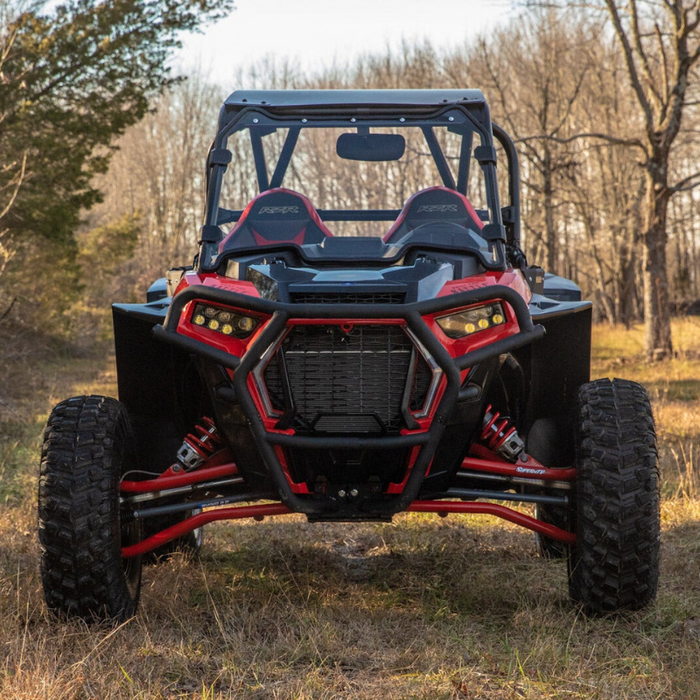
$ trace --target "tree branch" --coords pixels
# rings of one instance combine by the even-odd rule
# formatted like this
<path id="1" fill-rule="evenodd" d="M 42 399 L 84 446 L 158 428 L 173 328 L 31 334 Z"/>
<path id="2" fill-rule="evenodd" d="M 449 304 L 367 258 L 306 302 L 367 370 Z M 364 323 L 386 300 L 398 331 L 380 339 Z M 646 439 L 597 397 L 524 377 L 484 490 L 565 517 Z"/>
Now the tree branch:
<path id="1" fill-rule="evenodd" d="M 662 69 L 663 89 L 665 102 L 670 101 L 670 96 L 668 72 L 669 73 L 667 57 L 660 28 L 657 21 L 655 24 L 655 32 L 658 44 L 659 51 L 662 61 Z"/>
<path id="2" fill-rule="evenodd" d="M 654 122 L 652 109 L 639 77 L 632 49 L 629 40 L 622 24 L 618 10 L 614 0 L 604 0 L 622 48 L 632 87 L 645 117 L 647 135 L 651 143 L 654 139 Z"/>
<path id="3" fill-rule="evenodd" d="M 16 177 L 16 181 L 13 192 L 8 203 L 0 213 L 0 220 L 10 211 L 16 199 L 25 176 L 27 157 L 27 152 L 25 151 L 20 169 L 20 171 Z"/>
<path id="4" fill-rule="evenodd" d="M 526 143 L 533 140 L 550 140 L 562 144 L 566 144 L 582 138 L 596 138 L 604 140 L 614 145 L 631 146 L 639 148 L 646 153 L 646 148 L 640 140 L 636 139 L 625 139 L 612 136 L 607 134 L 595 132 L 587 132 L 577 134 L 566 138 L 562 138 L 550 135 L 536 135 L 515 139 L 515 143 Z"/>
<path id="5" fill-rule="evenodd" d="M 673 194 L 678 192 L 691 190 L 700 184 L 700 179 L 697 183 L 692 181 L 700 177 L 700 171 L 692 174 L 684 178 L 679 181 L 673 186 L 669 187 L 669 191 Z"/>
<path id="6" fill-rule="evenodd" d="M 632 34 L 635 51 L 641 64 L 643 74 L 646 80 L 646 86 L 649 94 L 655 103 L 660 112 L 663 108 L 663 102 L 654 85 L 655 82 L 643 44 L 639 24 L 639 19 L 636 0 L 629 0 L 629 10 Z"/>
<path id="7" fill-rule="evenodd" d="M 18 299 L 16 296 L 15 298 L 13 298 L 10 304 L 3 314 L 0 317 L 0 323 L 2 323 L 7 316 L 8 316 Z"/>

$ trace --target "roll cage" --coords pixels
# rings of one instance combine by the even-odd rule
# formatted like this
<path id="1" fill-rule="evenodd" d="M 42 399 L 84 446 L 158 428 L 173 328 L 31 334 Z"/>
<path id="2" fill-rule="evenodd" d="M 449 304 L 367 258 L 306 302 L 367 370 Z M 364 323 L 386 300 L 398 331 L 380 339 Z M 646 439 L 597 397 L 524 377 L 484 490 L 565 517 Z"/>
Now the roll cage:
<path id="1" fill-rule="evenodd" d="M 482 93 L 477 90 L 311 90 L 307 91 L 236 91 L 227 99 L 220 112 L 217 135 L 209 151 L 206 170 L 206 186 L 207 198 L 205 220 L 201 232 L 197 270 L 212 271 L 218 266 L 217 249 L 222 237 L 221 225 L 239 221 L 244 211 L 220 207 L 223 176 L 233 156 L 227 147 L 227 140 L 235 132 L 248 129 L 259 193 L 281 187 L 302 129 L 324 127 L 353 128 L 409 126 L 420 129 L 444 187 L 466 195 L 468 186 L 474 132 L 478 133 L 481 143 L 473 152 L 483 171 L 489 222 L 482 229 L 481 236 L 486 239 L 493 255 L 495 268 L 504 270 L 510 265 L 521 267 L 525 260 L 520 248 L 519 209 L 519 174 L 516 150 L 511 138 L 490 120 L 490 112 Z M 401 209 L 318 209 L 321 221 L 395 221 Z M 462 136 L 456 180 L 433 130 L 438 125 Z M 505 151 L 508 168 L 508 205 L 501 208 L 497 180 L 495 139 Z M 263 142 L 264 136 L 284 127 L 288 132 L 276 163 L 267 163 Z"/>

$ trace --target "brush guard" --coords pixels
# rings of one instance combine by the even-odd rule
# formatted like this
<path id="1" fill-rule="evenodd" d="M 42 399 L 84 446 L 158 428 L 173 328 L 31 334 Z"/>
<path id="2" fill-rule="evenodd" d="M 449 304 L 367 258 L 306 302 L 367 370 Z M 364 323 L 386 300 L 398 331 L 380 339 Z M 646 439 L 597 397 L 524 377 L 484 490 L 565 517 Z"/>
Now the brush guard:
<path id="1" fill-rule="evenodd" d="M 266 498 L 281 501 L 275 503 L 220 508 L 197 514 L 123 551 L 125 557 L 145 553 L 211 521 L 303 512 L 312 519 L 334 518 L 345 519 L 341 506 L 316 501 L 294 492 L 277 454 L 277 447 L 377 449 L 405 447 L 416 448 L 418 452 L 400 493 L 362 513 L 362 520 L 387 520 L 400 511 L 447 513 L 487 513 L 509 520 L 553 539 L 570 544 L 576 539 L 574 534 L 498 504 L 436 499 L 512 498 L 520 501 L 564 504 L 567 497 L 507 494 L 476 489 L 451 489 L 428 500 L 416 500 L 433 457 L 443 435 L 447 421 L 459 397 L 461 386 L 461 372 L 475 365 L 533 342 L 544 335 L 544 327 L 533 325 L 525 300 L 511 288 L 497 285 L 407 305 L 375 305 L 370 309 L 361 305 L 285 304 L 196 284 L 174 296 L 164 325 L 153 327 L 155 336 L 187 351 L 207 358 L 233 371 L 231 392 L 247 418 L 257 447 L 267 467 L 277 493 L 229 496 L 198 504 L 186 504 L 188 508 L 222 506 L 232 503 Z M 283 332 L 290 319 L 369 319 L 403 320 L 408 329 L 428 351 L 445 375 L 444 390 L 428 430 L 395 436 L 369 437 L 302 436 L 267 431 L 248 387 L 248 379 L 266 351 Z M 518 333 L 453 359 L 421 316 L 489 301 L 505 301 L 513 308 L 520 329 Z M 222 304 L 268 315 L 268 321 L 241 358 L 177 332 L 178 322 L 187 304 L 194 300 Z M 528 456 L 516 464 L 507 463 L 485 448 L 483 455 L 466 457 L 461 470 L 497 478 L 518 479 L 536 484 L 567 484 L 575 478 L 575 470 L 547 469 Z M 144 482 L 122 483 L 122 491 L 146 493 L 196 484 L 203 489 L 206 481 L 236 474 L 235 464 L 201 468 L 185 474 Z"/>
<path id="2" fill-rule="evenodd" d="M 337 504 L 316 502 L 294 493 L 276 451 L 277 447 L 313 449 L 369 449 L 418 448 L 418 453 L 402 491 L 364 515 L 368 518 L 388 519 L 394 514 L 406 509 L 417 497 L 430 464 L 444 432 L 445 426 L 458 399 L 461 386 L 461 371 L 530 343 L 543 336 L 545 331 L 542 326 L 534 326 L 526 302 L 514 289 L 501 285 L 474 289 L 444 297 L 403 305 L 380 304 L 370 307 L 359 304 L 286 304 L 202 285 L 192 285 L 174 297 L 163 326 L 154 326 L 155 336 L 185 350 L 205 357 L 233 371 L 232 387 L 234 395 L 249 424 L 258 450 L 269 471 L 271 479 L 282 503 L 293 511 L 322 518 L 338 508 Z M 303 436 L 267 431 L 248 387 L 248 380 L 266 351 L 282 334 L 290 319 L 339 319 L 354 320 L 384 319 L 404 322 L 410 332 L 427 349 L 445 376 L 444 389 L 429 429 L 396 436 L 368 437 Z M 421 316 L 490 301 L 506 301 L 514 311 L 520 331 L 515 334 L 453 359 Z M 194 300 L 221 304 L 266 315 L 270 318 L 241 358 L 178 332 L 178 323 L 187 304 Z"/>

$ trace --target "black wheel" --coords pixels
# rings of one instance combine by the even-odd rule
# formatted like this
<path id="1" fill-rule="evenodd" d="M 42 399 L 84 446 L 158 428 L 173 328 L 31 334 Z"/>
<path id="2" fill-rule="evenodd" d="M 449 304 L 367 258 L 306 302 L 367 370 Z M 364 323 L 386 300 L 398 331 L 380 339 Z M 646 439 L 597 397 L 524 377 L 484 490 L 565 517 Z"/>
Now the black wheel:
<path id="1" fill-rule="evenodd" d="M 642 608 L 655 599 L 658 583 L 660 520 L 660 502 L 655 428 L 649 399 L 643 387 L 631 381 L 601 379 L 582 386 L 579 391 L 579 410 L 576 444 L 577 487 L 575 512 L 577 541 L 569 550 L 569 588 L 571 597 L 589 615 Z"/>
<path id="2" fill-rule="evenodd" d="M 552 418 L 541 418 L 534 423 L 527 435 L 527 446 L 526 451 L 546 467 L 553 468 L 567 468 L 573 460 L 573 451 L 570 444 L 574 434 L 568 435 L 564 426 Z M 548 504 L 537 504 L 535 508 L 535 517 L 544 522 L 569 531 L 574 527 L 568 507 Z M 538 553 L 546 559 L 562 559 L 568 556 L 568 545 L 535 532 L 535 540 Z"/>
<path id="3" fill-rule="evenodd" d="M 182 552 L 190 556 L 197 556 L 201 549 L 203 541 L 203 526 L 167 543 L 147 554 L 145 558 L 147 563 L 152 564 L 168 559 L 171 555 L 177 552 Z M 201 512 L 199 509 L 176 514 L 160 516 L 144 519 L 142 526 L 142 535 L 144 539 L 182 521 L 191 516 Z M 158 505 L 164 505 L 168 501 L 163 501 Z"/>
<path id="4" fill-rule="evenodd" d="M 97 396 L 84 396 L 66 400 L 57 405 L 51 413 L 44 435 L 39 486 L 39 537 L 41 549 L 41 576 L 47 605 L 55 614 L 78 617 L 87 620 L 124 620 L 134 615 L 137 608 L 141 579 L 141 557 L 122 559 L 121 547 L 140 541 L 138 523 L 122 522 L 120 515 L 119 485 L 122 474 L 133 464 L 133 440 L 128 416 L 124 407 L 115 399 Z"/>
<path id="5" fill-rule="evenodd" d="M 543 522 L 554 525 L 564 530 L 570 530 L 572 526 L 569 510 L 563 506 L 537 504 L 535 508 L 535 517 Z M 567 557 L 569 548 L 568 545 L 541 534 L 535 532 L 535 539 L 538 552 L 541 556 L 547 559 L 561 559 Z"/>

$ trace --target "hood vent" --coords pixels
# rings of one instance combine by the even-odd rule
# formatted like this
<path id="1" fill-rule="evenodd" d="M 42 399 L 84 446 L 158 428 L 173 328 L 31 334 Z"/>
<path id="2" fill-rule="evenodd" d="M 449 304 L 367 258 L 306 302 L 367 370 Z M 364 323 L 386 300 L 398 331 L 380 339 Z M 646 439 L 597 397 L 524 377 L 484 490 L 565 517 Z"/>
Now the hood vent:
<path id="1" fill-rule="evenodd" d="M 290 294 L 291 302 L 302 304 L 403 304 L 406 296 L 404 292 L 299 292 Z"/>

